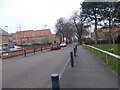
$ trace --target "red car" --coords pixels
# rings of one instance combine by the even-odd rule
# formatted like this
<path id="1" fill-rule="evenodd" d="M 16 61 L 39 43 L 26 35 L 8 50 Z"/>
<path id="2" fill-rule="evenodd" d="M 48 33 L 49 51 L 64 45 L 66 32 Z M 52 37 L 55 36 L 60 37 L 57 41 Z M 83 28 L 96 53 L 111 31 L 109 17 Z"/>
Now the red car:
<path id="1" fill-rule="evenodd" d="M 59 49 L 61 49 L 60 45 L 58 44 L 53 44 L 50 46 L 50 50 Z"/>

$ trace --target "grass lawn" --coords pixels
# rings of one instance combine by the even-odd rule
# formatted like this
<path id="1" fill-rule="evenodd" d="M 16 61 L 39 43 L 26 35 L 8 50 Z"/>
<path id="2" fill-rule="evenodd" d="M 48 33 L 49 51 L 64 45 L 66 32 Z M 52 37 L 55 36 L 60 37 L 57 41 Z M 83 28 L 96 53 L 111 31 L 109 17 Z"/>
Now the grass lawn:
<path id="1" fill-rule="evenodd" d="M 94 54 L 100 58 L 101 61 L 108 66 L 111 70 L 119 75 L 120 75 L 120 60 L 115 58 L 111 56 L 108 57 L 109 61 L 108 65 L 106 62 L 106 54 L 103 53 L 98 51 L 94 51 L 93 53 Z M 107 50 L 112 48 L 112 44 L 103 44 L 99 45 L 91 45 L 94 46 L 103 50 L 107 51 L 109 51 Z M 120 55 L 119 48 L 120 50 L 120 44 L 115 44 L 115 48 L 114 51 L 115 49 L 115 54 Z M 91 52 L 93 51 L 89 48 L 89 49 Z M 97 53 L 95 54 L 94 52 L 95 52 Z"/>
<path id="2" fill-rule="evenodd" d="M 108 51 L 108 49 L 114 48 L 113 47 L 113 45 L 111 44 L 103 44 L 99 45 L 91 45 L 94 46 L 103 50 Z M 115 44 L 115 49 L 114 47 L 115 53 L 115 54 L 120 55 L 120 50 L 119 52 L 120 46 L 120 44 Z"/>

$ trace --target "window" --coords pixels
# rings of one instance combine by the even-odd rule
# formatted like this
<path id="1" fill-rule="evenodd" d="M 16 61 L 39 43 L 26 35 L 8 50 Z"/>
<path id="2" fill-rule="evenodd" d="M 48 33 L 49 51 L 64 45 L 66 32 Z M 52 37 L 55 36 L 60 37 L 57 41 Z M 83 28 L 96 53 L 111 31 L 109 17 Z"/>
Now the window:
<path id="1" fill-rule="evenodd" d="M 15 44 L 18 42 L 14 41 L 14 45 Z"/>
<path id="2" fill-rule="evenodd" d="M 33 33 L 32 36 L 35 36 Z"/>
<path id="3" fill-rule="evenodd" d="M 26 35 L 23 36 L 26 37 Z"/>
<path id="4" fill-rule="evenodd" d="M 39 34 L 42 35 L 44 35 L 44 33 Z"/>

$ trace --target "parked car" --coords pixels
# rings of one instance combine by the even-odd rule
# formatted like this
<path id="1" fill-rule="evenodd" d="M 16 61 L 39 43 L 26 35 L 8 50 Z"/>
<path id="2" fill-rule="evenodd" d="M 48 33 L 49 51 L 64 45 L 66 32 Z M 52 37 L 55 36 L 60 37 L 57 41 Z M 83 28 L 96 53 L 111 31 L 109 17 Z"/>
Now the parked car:
<path id="1" fill-rule="evenodd" d="M 5 52 L 7 52 L 5 50 L 1 50 L 0 48 L 0 53 Z"/>
<path id="2" fill-rule="evenodd" d="M 3 53 L 8 51 L 0 49 L 0 57 L 1 59 L 2 55 L 4 56 L 8 56 L 8 53 Z"/>
<path id="3" fill-rule="evenodd" d="M 55 43 L 56 44 L 52 44 L 50 47 L 50 50 L 59 49 L 61 49 L 60 45 Z"/>
<path id="4" fill-rule="evenodd" d="M 19 46 L 11 46 L 13 47 L 8 47 L 9 51 L 21 50 L 23 48 Z"/>
<path id="5" fill-rule="evenodd" d="M 64 42 L 59 45 L 62 47 L 66 47 L 68 45 Z"/>

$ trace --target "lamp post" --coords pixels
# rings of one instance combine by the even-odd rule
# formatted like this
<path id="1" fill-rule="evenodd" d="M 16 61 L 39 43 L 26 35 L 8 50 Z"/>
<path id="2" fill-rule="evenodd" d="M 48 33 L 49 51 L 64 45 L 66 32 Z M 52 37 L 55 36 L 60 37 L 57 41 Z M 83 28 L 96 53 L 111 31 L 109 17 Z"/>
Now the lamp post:
<path id="1" fill-rule="evenodd" d="M 5 26 L 7 34 L 8 40 L 7 46 L 8 45 L 10 45 L 9 35 L 8 30 L 8 26 Z"/>
<path id="2" fill-rule="evenodd" d="M 46 26 L 48 25 L 44 25 L 44 29 L 46 29 Z"/>
<path id="3" fill-rule="evenodd" d="M 7 27 L 7 34 L 8 32 L 8 26 L 5 26 L 6 29 Z"/>

